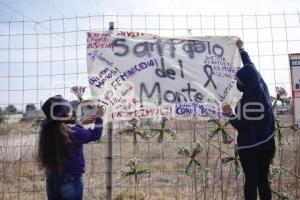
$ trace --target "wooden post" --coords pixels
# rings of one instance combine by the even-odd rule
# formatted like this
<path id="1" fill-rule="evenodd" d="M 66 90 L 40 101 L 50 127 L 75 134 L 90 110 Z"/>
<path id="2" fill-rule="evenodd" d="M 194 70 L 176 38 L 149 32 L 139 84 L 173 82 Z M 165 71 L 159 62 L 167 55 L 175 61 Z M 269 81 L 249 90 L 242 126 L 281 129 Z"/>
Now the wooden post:
<path id="1" fill-rule="evenodd" d="M 113 158 L 112 154 L 113 136 L 112 138 L 113 132 L 113 122 L 108 122 L 108 131 L 107 148 L 107 158 L 106 156 L 107 164 L 106 181 L 107 196 L 106 199 L 108 200 L 112 200 L 112 191 L 113 187 L 112 178 L 112 166 Z M 114 28 L 114 24 L 113 22 L 109 22 L 109 30 L 111 34 Z"/>

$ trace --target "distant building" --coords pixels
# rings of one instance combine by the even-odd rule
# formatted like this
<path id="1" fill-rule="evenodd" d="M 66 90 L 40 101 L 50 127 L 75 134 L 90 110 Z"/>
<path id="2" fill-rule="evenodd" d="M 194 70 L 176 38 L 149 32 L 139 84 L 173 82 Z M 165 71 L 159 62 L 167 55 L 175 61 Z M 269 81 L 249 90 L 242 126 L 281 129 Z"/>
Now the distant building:
<path id="1" fill-rule="evenodd" d="M 70 101 L 70 103 L 73 109 L 74 114 L 76 113 L 77 117 L 79 115 L 81 115 L 80 106 L 82 106 L 83 113 L 83 117 L 81 118 L 85 118 L 89 116 L 94 115 L 96 111 L 95 106 L 86 104 L 87 105 L 79 105 L 79 102 L 77 101 Z M 37 119 L 40 118 L 45 118 L 45 114 L 40 110 L 27 110 L 26 113 L 22 117 L 24 121 L 28 122 L 32 122 Z M 12 120 L 13 119 L 9 120 L 12 121 Z"/>
<path id="2" fill-rule="evenodd" d="M 94 105 L 87 104 L 79 105 L 79 102 L 77 101 L 71 101 L 70 104 L 72 105 L 73 109 L 73 111 L 75 111 L 77 115 L 81 115 L 81 108 L 82 106 L 83 116 L 84 117 L 85 117 L 93 115 L 96 113 L 96 109 Z"/>
<path id="3" fill-rule="evenodd" d="M 9 114 L 3 115 L 4 121 L 4 123 L 13 124 L 11 123 L 16 123 L 20 122 L 23 118 L 24 117 L 23 113 L 18 113 L 14 114 Z"/>
<path id="4" fill-rule="evenodd" d="M 44 113 L 40 110 L 30 110 L 26 112 L 25 115 L 25 119 L 29 121 L 32 121 L 38 117 L 44 116 Z"/>

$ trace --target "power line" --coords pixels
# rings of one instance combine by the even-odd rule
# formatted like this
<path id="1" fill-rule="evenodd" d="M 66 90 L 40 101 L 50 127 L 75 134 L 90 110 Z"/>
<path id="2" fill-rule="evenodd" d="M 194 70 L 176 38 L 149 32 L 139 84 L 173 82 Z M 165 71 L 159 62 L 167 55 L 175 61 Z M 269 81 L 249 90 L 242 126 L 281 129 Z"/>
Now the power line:
<path id="1" fill-rule="evenodd" d="M 64 15 L 62 11 L 56 6 L 48 0 L 46 0 L 44 1 L 48 4 L 59 13 L 63 16 Z M 77 30 L 78 28 L 82 30 L 84 30 L 79 26 L 77 26 L 79 25 L 72 22 L 71 23 L 76 26 Z"/>
<path id="2" fill-rule="evenodd" d="M 0 0 L 0 4 L 1 4 L 6 7 L 18 14 L 23 16 L 24 17 L 28 19 L 35 24 L 34 26 L 28 25 L 26 26 L 29 26 L 35 30 L 37 34 L 38 34 L 36 30 L 36 25 L 40 25 L 43 28 L 51 32 L 51 30 L 47 27 L 42 24 L 41 23 L 34 20 L 20 11 L 1 1 Z M 69 42 L 71 44 L 75 46 L 77 46 L 74 43 L 64 38 L 64 36 L 59 35 L 61 34 L 55 34 L 58 36 L 64 39 L 62 40 L 58 40 L 57 38 L 53 38 L 58 41 L 63 42 L 64 40 Z M 73 46 L 72 48 L 74 48 Z"/>
<path id="3" fill-rule="evenodd" d="M 48 4 L 53 8 L 59 13 L 62 15 L 63 15 L 63 12 L 52 3 L 50 1 L 46 0 L 44 1 Z"/>
<path id="4" fill-rule="evenodd" d="M 100 7 L 100 11 L 102 8 L 103 13 L 104 11 L 103 6 L 100 4 L 95 0 L 93 0 L 96 5 Z"/>
<path id="5" fill-rule="evenodd" d="M 1 4 L 6 7 L 15 12 L 15 13 L 19 13 L 17 14 L 21 15 L 26 18 L 35 23 L 38 23 L 36 22 L 32 19 L 20 11 L 16 9 L 1 1 L 0 0 L 0 4 Z"/>

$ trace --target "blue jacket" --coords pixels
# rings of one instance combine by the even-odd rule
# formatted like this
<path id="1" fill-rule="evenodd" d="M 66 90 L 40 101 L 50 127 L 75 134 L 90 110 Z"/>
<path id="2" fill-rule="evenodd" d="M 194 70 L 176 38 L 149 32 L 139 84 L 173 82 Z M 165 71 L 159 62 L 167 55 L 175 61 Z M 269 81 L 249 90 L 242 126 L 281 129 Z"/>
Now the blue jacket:
<path id="1" fill-rule="evenodd" d="M 242 97 L 237 105 L 235 109 L 237 115 L 230 115 L 230 118 L 235 117 L 229 121 L 233 127 L 237 129 L 238 133 L 237 141 L 239 150 L 244 149 L 254 148 L 274 138 L 275 132 L 275 118 L 272 109 L 271 99 L 266 84 L 261 76 L 250 59 L 248 54 L 243 48 L 240 51 L 241 58 L 244 66 L 236 73 L 236 77 L 243 83 L 244 91 Z M 251 109 L 260 109 L 260 111 L 258 112 L 251 111 Z M 260 117 L 260 119 L 253 119 Z M 257 105 L 258 102 L 261 106 Z"/>

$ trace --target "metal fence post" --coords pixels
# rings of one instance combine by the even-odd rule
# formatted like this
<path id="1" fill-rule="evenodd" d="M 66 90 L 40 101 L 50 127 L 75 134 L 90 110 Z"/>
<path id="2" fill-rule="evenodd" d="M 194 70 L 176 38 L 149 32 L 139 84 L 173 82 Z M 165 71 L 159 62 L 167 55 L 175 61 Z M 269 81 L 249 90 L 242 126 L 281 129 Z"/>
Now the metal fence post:
<path id="1" fill-rule="evenodd" d="M 106 156 L 107 161 L 107 165 L 106 180 L 107 198 L 105 199 L 110 200 L 112 200 L 112 158 L 112 140 L 113 128 L 113 124 L 114 123 L 110 122 L 108 124 L 108 132 L 107 149 L 107 158 Z"/>
<path id="2" fill-rule="evenodd" d="M 105 199 L 110 200 L 112 200 L 112 163 L 113 159 L 112 154 L 112 144 L 113 146 L 112 140 L 113 140 L 112 136 L 113 132 L 113 122 L 108 122 L 108 131 L 107 148 L 107 158 L 106 156 L 107 161 L 107 165 L 106 180 L 107 198 Z M 109 30 L 111 34 L 114 28 L 114 24 L 113 22 L 109 22 Z"/>

